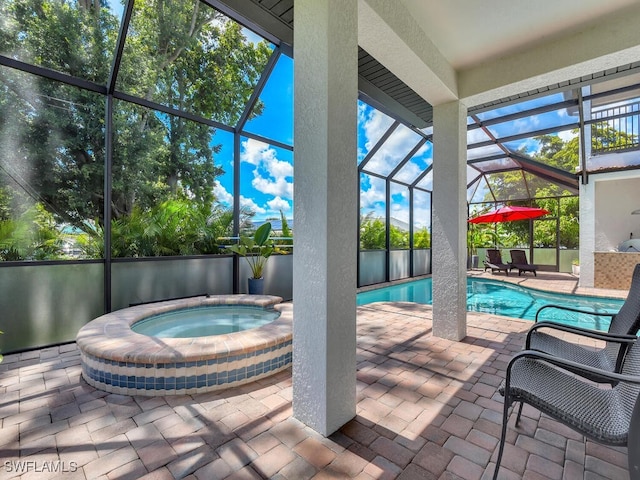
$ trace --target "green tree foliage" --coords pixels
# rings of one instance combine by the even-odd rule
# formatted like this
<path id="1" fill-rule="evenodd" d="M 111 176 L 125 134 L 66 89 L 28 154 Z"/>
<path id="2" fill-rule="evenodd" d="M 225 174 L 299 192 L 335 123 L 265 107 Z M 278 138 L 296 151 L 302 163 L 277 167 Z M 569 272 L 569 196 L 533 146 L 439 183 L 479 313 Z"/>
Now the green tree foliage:
<path id="1" fill-rule="evenodd" d="M 425 227 L 424 227 L 414 232 L 414 248 L 419 249 L 426 249 L 431 248 L 431 235 L 429 230 Z"/>
<path id="2" fill-rule="evenodd" d="M 4 212 L 0 217 L 0 261 L 39 260 L 63 258 L 63 235 L 57 226 L 53 215 L 40 204 L 35 204 L 25 209 L 18 215 L 10 214 L 11 207 L 7 204 L 11 196 L 5 189 L 0 189 L 0 212 Z"/>
<path id="3" fill-rule="evenodd" d="M 592 148 L 594 152 L 599 152 L 622 149 L 626 147 L 638 146 L 638 136 L 624 131 L 617 130 L 611 127 L 608 122 L 600 122 L 592 125 Z"/>
<path id="4" fill-rule="evenodd" d="M 280 209 L 280 217 L 282 229 L 281 232 L 281 236 L 286 238 L 277 242 L 280 245 L 293 245 L 293 232 L 289 226 L 287 219 L 283 211 Z M 290 253 L 292 252 L 291 248 L 287 248 L 283 253 Z"/>
<path id="5" fill-rule="evenodd" d="M 136 257 L 186 255 L 220 253 L 219 238 L 232 235 L 233 210 L 219 207 L 212 212 L 208 207 L 183 198 L 175 198 L 163 202 L 147 210 L 137 207 L 128 215 L 119 219 L 113 219 L 111 223 L 112 233 L 112 253 L 114 257 Z M 84 228 L 85 234 L 80 236 L 78 244 L 86 257 L 100 257 L 103 253 L 104 231 L 99 222 L 85 222 Z"/>
<path id="6" fill-rule="evenodd" d="M 386 228 L 385 223 L 382 218 L 373 216 L 373 212 L 365 216 L 360 218 L 360 248 L 365 250 L 386 249 Z"/>
<path id="7" fill-rule="evenodd" d="M 21 205 L 42 205 L 57 221 L 84 229 L 88 238 L 99 233 L 104 224 L 105 99 L 102 95 L 0 66 L 0 180 L 0 185 L 14 191 L 12 201 Z M 235 126 L 272 52 L 266 42 L 254 43 L 245 37 L 240 26 L 197 0 L 136 0 L 115 89 L 205 118 Z M 176 204 L 194 203 L 190 211 L 207 212 L 206 218 L 219 212 L 213 192 L 215 178 L 223 172 L 215 158 L 221 147 L 214 142 L 215 128 L 174 115 L 163 114 L 119 99 L 113 102 L 114 140 L 111 221 L 115 231 L 135 232 L 139 216 L 149 213 L 182 215 Z M 0 2 L 0 50 L 2 54 L 51 69 L 104 86 L 109 78 L 120 22 L 102 0 L 7 0 Z M 131 237 L 132 245 L 114 252 L 117 256 L 145 252 L 161 255 L 191 251 L 191 247 L 177 247 L 177 238 L 144 249 Z M 177 220 L 166 218 L 166 236 L 175 235 L 183 239 L 174 228 Z M 83 239 L 87 252 L 97 253 L 90 240 Z M 259 101 L 252 111 L 253 116 L 261 114 L 263 106 Z"/>
<path id="8" fill-rule="evenodd" d="M 477 255 L 477 249 L 491 247 L 495 246 L 498 238 L 496 233 L 493 228 L 493 225 L 485 224 L 475 224 L 472 223 L 468 224 L 467 237 L 467 247 L 469 255 Z"/>
<path id="9" fill-rule="evenodd" d="M 360 227 L 360 241 L 361 249 L 365 250 L 386 249 L 386 225 L 383 219 L 379 217 L 374 217 L 373 212 L 361 218 Z M 405 249 L 409 248 L 409 232 L 401 229 L 391 224 L 389 230 L 389 240 L 391 249 Z M 415 247 L 418 248 L 426 248 L 424 247 Z"/>

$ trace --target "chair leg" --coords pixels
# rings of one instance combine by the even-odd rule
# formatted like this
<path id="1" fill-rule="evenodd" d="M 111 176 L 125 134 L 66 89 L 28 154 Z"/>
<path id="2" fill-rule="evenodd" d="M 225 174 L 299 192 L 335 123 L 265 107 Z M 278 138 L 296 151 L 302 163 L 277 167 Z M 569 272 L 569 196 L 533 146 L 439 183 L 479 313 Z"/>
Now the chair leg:
<path id="1" fill-rule="evenodd" d="M 516 419 L 515 425 L 518 427 L 521 416 L 523 408 L 524 403 L 522 402 L 519 403 L 517 418 Z"/>
<path id="2" fill-rule="evenodd" d="M 628 453 L 627 451 L 628 463 L 628 467 L 630 480 L 640 480 L 640 432 L 638 432 L 636 413 L 637 407 L 634 410 L 634 414 L 632 417 L 628 435 L 627 443 Z"/>
<path id="3" fill-rule="evenodd" d="M 493 480 L 497 480 L 499 470 L 504 449 L 506 439 L 506 435 L 508 419 L 509 403 L 505 395 L 505 400 L 504 404 L 503 415 L 502 427 L 500 443 L 493 478 Z"/>

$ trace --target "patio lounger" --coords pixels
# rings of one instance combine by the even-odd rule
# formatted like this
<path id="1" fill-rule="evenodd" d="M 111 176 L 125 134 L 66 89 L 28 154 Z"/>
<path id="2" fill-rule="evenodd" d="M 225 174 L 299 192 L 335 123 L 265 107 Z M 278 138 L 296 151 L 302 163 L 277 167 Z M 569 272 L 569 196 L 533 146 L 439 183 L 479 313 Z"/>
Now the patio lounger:
<path id="1" fill-rule="evenodd" d="M 510 250 L 511 258 L 510 266 L 510 270 L 517 269 L 519 276 L 524 272 L 532 272 L 536 276 L 537 265 L 530 264 L 527 259 L 526 254 L 524 250 L 514 249 Z"/>
<path id="2" fill-rule="evenodd" d="M 504 271 L 507 276 L 509 271 L 510 265 L 503 263 L 502 260 L 500 251 L 497 249 L 488 249 L 487 254 L 488 258 L 484 262 L 484 270 L 491 269 L 492 274 L 496 271 Z"/>

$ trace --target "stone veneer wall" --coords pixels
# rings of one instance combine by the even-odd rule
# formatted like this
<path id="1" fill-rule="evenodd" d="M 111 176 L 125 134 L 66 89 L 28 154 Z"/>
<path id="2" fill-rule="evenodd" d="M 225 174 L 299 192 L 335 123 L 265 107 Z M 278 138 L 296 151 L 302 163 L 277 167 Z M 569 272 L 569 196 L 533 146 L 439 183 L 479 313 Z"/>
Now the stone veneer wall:
<path id="1" fill-rule="evenodd" d="M 634 268 L 636 264 L 640 263 L 640 253 L 630 252 L 594 252 L 594 288 L 601 288 L 627 290 L 630 288 L 631 280 Z"/>

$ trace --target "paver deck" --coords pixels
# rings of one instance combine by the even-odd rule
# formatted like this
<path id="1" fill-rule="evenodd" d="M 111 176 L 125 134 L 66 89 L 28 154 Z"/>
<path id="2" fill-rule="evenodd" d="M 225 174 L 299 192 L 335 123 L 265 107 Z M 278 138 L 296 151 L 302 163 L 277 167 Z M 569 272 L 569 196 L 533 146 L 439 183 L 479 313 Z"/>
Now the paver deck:
<path id="1" fill-rule="evenodd" d="M 297 480 L 310 478 L 407 479 L 491 479 L 500 431 L 502 398 L 496 391 L 511 355 L 522 348 L 523 335 L 531 322 L 469 312 L 467 337 L 459 343 L 431 336 L 431 309 L 422 305 L 395 303 L 358 307 L 357 344 L 357 416 L 329 438 L 322 437 L 292 417 L 292 391 L 290 371 L 238 388 L 192 396 L 141 397 L 110 394 L 91 387 L 80 378 L 79 352 L 73 344 L 8 355 L 0 366 L 0 478 L 43 479 L 249 479 L 268 478 Z M 523 420 L 516 430 L 511 419 L 501 479 L 628 479 L 625 448 L 608 448 L 588 440 L 531 408 L 525 408 Z M 511 280 L 562 291 L 576 291 L 574 277 L 540 273 L 537 278 L 515 277 Z M 603 292 L 622 297 L 625 292 Z"/>

